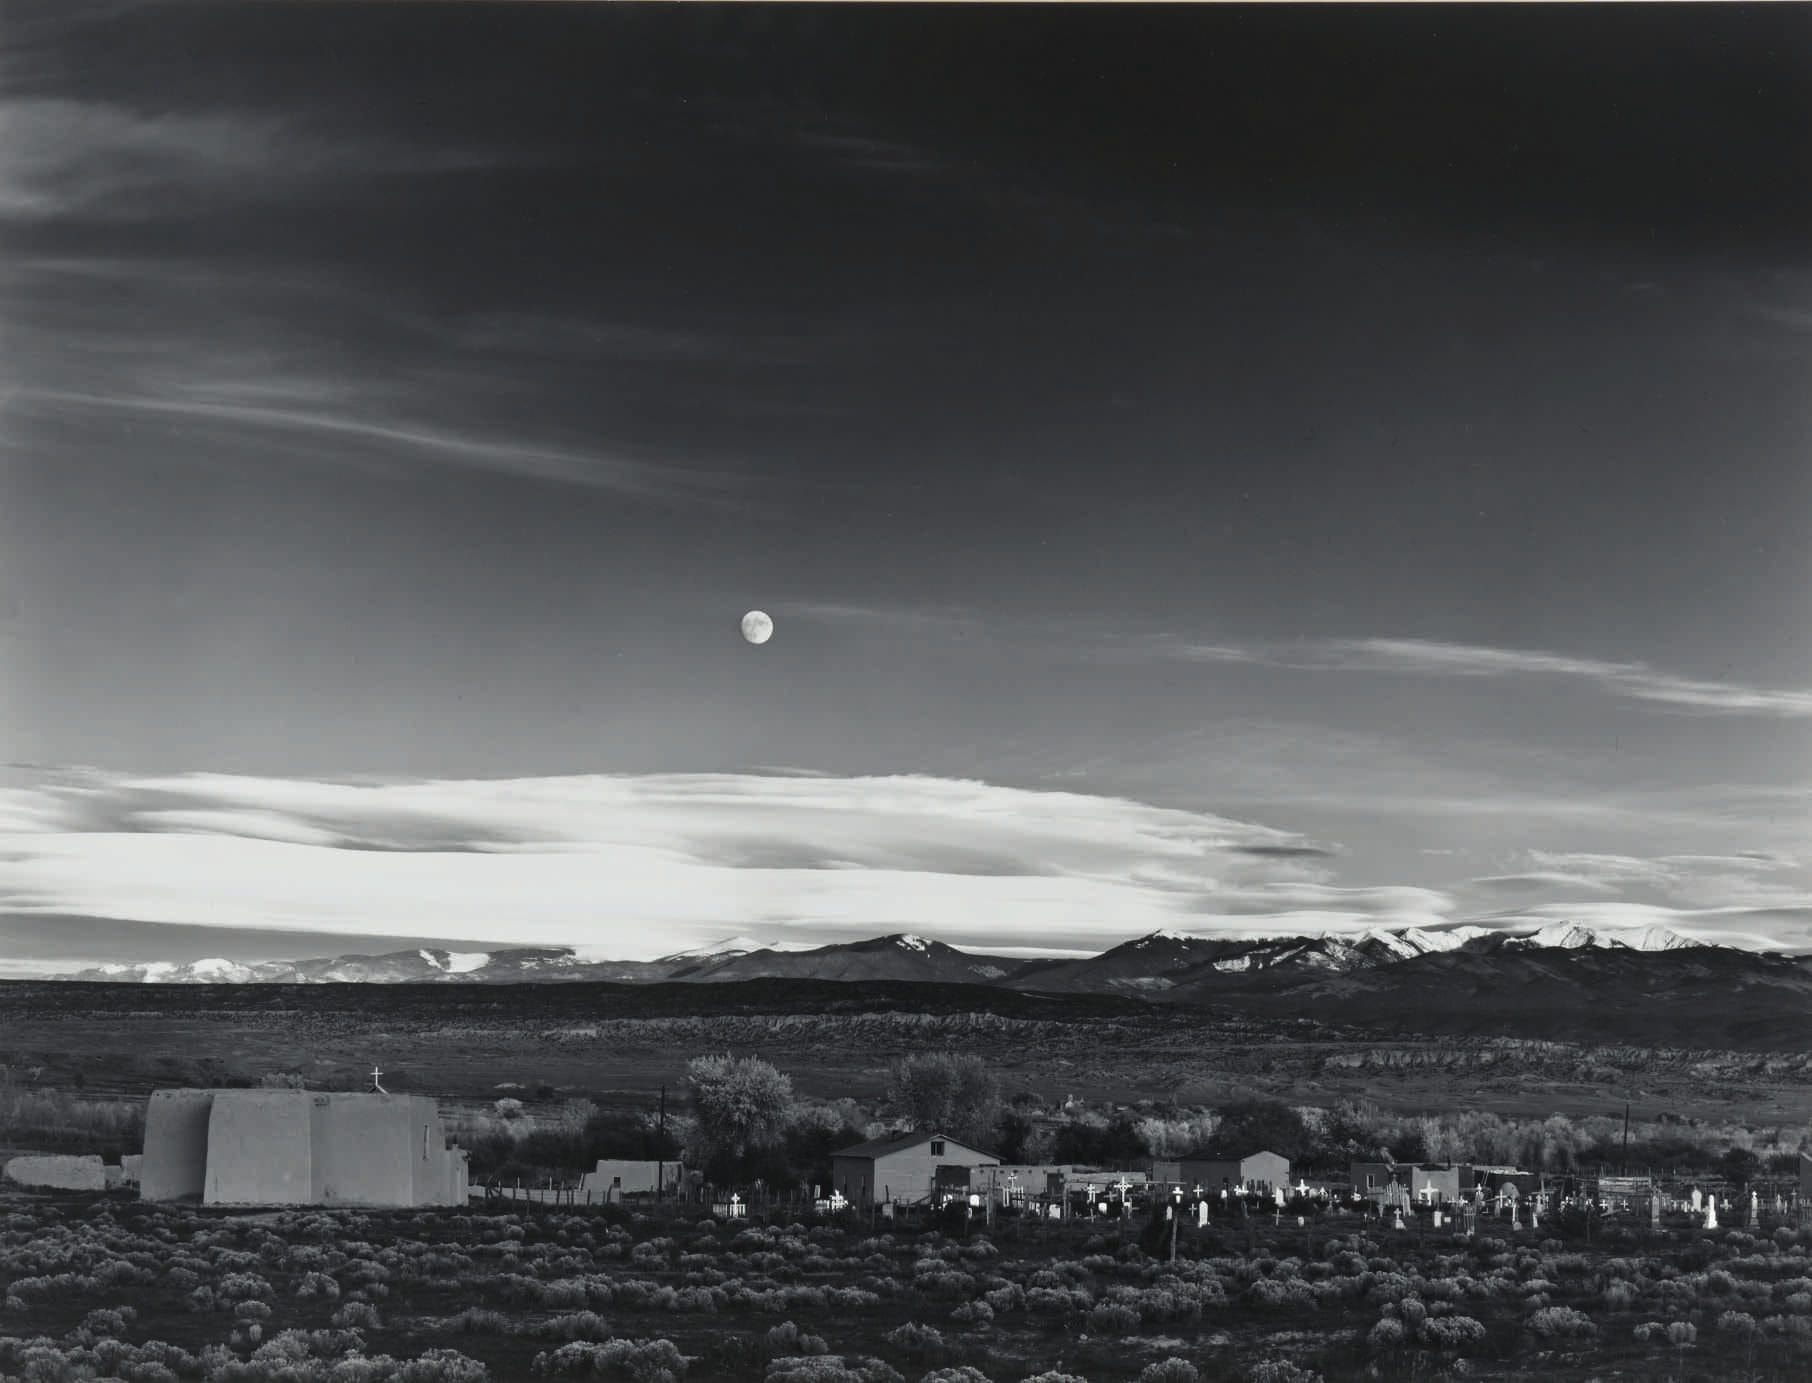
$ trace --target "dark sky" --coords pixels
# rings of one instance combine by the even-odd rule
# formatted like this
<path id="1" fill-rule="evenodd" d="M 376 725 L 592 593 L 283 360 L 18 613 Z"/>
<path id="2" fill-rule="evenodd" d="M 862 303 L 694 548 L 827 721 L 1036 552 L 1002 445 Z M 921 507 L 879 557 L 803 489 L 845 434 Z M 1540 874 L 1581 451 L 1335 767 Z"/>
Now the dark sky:
<path id="1" fill-rule="evenodd" d="M 978 944 L 1087 945 L 1147 929 L 1581 920 L 1812 944 L 1812 733 L 1812 10 L 1800 5 L 1284 6 L 7 5 L 0 81 L 0 691 L 20 846 L 0 861 L 0 901 L 17 915 L 583 942 L 621 951 L 649 934 L 862 935 L 897 925 Z M 229 880 L 277 868 L 340 881 L 310 899 L 261 899 Z M 507 866 L 482 899 L 449 930 L 445 877 Z M 775 614 L 773 643 L 742 645 L 735 622 L 752 605 Z M 504 779 L 540 804 L 526 824 Z"/>

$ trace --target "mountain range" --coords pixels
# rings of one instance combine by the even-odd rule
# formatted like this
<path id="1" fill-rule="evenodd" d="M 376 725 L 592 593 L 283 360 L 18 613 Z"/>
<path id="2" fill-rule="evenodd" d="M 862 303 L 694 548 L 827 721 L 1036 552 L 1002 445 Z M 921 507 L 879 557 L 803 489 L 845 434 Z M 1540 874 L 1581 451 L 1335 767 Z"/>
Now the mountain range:
<path id="1" fill-rule="evenodd" d="M 1482 927 L 1376 929 L 1362 933 L 1244 939 L 1210 938 L 1158 931 L 1086 957 L 1030 959 L 965 951 L 932 939 L 905 933 L 815 947 L 738 937 L 644 962 L 594 959 L 574 947 L 530 947 L 464 952 L 433 948 L 288 961 L 239 962 L 222 958 L 89 968 L 56 978 L 74 981 L 169 984 L 307 984 L 362 983 L 506 984 L 602 981 L 621 983 L 719 983 L 758 979 L 889 981 L 984 985 L 1050 993 L 1117 993 L 1148 997 L 1186 997 L 1237 979 L 1260 983 L 1354 975 L 1430 955 L 1481 956 L 1558 952 L 1660 953 L 1707 948 L 1662 928 L 1603 930 L 1559 923 L 1534 932 L 1514 933 Z"/>

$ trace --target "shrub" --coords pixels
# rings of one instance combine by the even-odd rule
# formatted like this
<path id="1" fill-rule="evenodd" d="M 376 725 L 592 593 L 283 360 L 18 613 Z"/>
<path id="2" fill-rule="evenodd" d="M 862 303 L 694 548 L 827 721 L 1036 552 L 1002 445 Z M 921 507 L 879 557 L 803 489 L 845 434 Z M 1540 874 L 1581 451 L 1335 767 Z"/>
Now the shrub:
<path id="1" fill-rule="evenodd" d="M 887 1332 L 884 1338 L 887 1343 L 911 1358 L 925 1358 L 934 1357 L 943 1351 L 944 1343 L 941 1333 L 935 1328 L 910 1321 Z"/>
<path id="2" fill-rule="evenodd" d="M 1418 1337 L 1426 1343 L 1437 1348 L 1457 1351 L 1475 1347 L 1483 1343 L 1487 1335 L 1486 1327 L 1475 1318 L 1462 1315 L 1447 1315 L 1428 1318 L 1418 1329 Z"/>
<path id="3" fill-rule="evenodd" d="M 535 1329 L 535 1333 L 553 1339 L 594 1341 L 598 1342 L 610 1340 L 614 1334 L 605 1319 L 594 1312 L 588 1310 L 557 1315 L 540 1323 Z"/>
<path id="4" fill-rule="evenodd" d="M 1251 1366 L 1246 1375 L 1247 1383 L 1323 1383 L 1322 1375 L 1306 1369 L 1286 1359 L 1273 1359 L 1261 1361 Z"/>
<path id="5" fill-rule="evenodd" d="M 1101 1333 L 1121 1335 L 1137 1332 L 1141 1324 L 1141 1312 L 1130 1306 L 1116 1302 L 1101 1302 L 1091 1308 L 1086 1318 L 1089 1329 Z"/>
<path id="6" fill-rule="evenodd" d="M 438 1348 L 426 1351 L 421 1356 L 403 1363 L 394 1376 L 395 1383 L 487 1383 L 490 1374 L 483 1363 L 451 1349 Z M 339 1371 L 336 1366 L 334 1378 L 338 1379 Z"/>
<path id="7" fill-rule="evenodd" d="M 770 1329 L 766 1335 L 766 1345 L 771 1354 L 785 1356 L 818 1356 L 828 1354 L 828 1344 L 819 1336 L 802 1332 L 794 1322 L 788 1321 Z"/>
<path id="8" fill-rule="evenodd" d="M 958 1307 L 952 1312 L 951 1319 L 958 1323 L 977 1327 L 992 1324 L 996 1313 L 985 1299 L 966 1303 Z"/>
<path id="9" fill-rule="evenodd" d="M 535 1356 L 530 1369 L 537 1376 L 626 1379 L 633 1383 L 677 1383 L 686 1373 L 687 1361 L 671 1341 L 661 1338 L 644 1341 L 612 1340 L 604 1343 L 574 1342 Z"/>
<path id="10" fill-rule="evenodd" d="M 274 1297 L 274 1290 L 269 1282 L 262 1277 L 252 1273 L 230 1273 L 223 1277 L 214 1290 L 217 1300 L 224 1302 L 255 1299 L 268 1301 Z"/>
<path id="11" fill-rule="evenodd" d="M 375 1329 L 381 1328 L 381 1319 L 376 1308 L 368 1302 L 350 1301 L 336 1309 L 330 1319 L 333 1326 L 341 1328 L 361 1327 Z"/>
<path id="12" fill-rule="evenodd" d="M 1368 1333 L 1367 1342 L 1373 1349 L 1386 1350 L 1402 1346 L 1409 1339 L 1409 1331 L 1400 1319 L 1393 1317 L 1384 1317 L 1375 1323 Z"/>
<path id="13" fill-rule="evenodd" d="M 512 1331 L 511 1319 L 497 1310 L 478 1307 L 469 1307 L 445 1321 L 447 1328 L 459 1333 L 487 1333 L 506 1334 Z"/>
<path id="14" fill-rule="evenodd" d="M 1595 1324 L 1584 1313 L 1572 1308 L 1561 1306 L 1545 1306 L 1533 1312 L 1526 1322 L 1528 1330 L 1542 1338 L 1587 1337 L 1596 1332 Z"/>
<path id="15" fill-rule="evenodd" d="M 1138 1374 L 1138 1383 L 1200 1383 L 1200 1371 L 1190 1362 L 1179 1357 L 1172 1356 L 1149 1364 Z"/>
<path id="16" fill-rule="evenodd" d="M 765 1378 L 771 1383 L 783 1380 L 787 1383 L 903 1383 L 902 1376 L 883 1361 L 873 1358 L 854 1359 L 820 1356 L 777 1358 L 769 1363 Z"/>
<path id="17" fill-rule="evenodd" d="M 983 1301 L 997 1314 L 1024 1307 L 1026 1303 L 1026 1293 L 1018 1284 L 1010 1284 L 984 1293 Z"/>
<path id="18" fill-rule="evenodd" d="M 332 1277 L 318 1271 L 308 1271 L 298 1285 L 295 1294 L 299 1300 L 319 1297 L 329 1301 L 334 1301 L 340 1299 L 341 1291 L 339 1283 Z"/>

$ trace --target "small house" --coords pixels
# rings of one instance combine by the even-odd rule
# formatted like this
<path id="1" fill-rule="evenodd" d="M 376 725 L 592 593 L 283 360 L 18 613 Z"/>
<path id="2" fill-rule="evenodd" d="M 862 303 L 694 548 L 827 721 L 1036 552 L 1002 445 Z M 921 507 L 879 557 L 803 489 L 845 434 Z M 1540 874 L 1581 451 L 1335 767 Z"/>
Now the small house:
<path id="1" fill-rule="evenodd" d="M 986 1173 L 998 1179 L 999 1161 L 995 1156 L 931 1130 L 878 1138 L 832 1154 L 832 1188 L 857 1206 L 899 1201 L 912 1202 L 932 1199 L 941 1186 L 947 1190 L 960 1184 L 982 1190 L 990 1189 Z"/>

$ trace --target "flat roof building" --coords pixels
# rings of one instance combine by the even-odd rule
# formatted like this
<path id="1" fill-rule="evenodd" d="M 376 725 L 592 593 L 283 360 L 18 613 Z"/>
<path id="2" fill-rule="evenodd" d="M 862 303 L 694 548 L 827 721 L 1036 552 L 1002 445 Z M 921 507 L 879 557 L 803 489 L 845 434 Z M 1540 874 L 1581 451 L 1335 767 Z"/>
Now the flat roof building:
<path id="1" fill-rule="evenodd" d="M 432 1098 L 382 1093 L 249 1089 L 215 1090 L 178 1089 L 153 1092 L 148 1103 L 140 1183 L 143 1200 L 198 1198 L 206 1205 L 353 1205 L 377 1208 L 464 1204 L 467 1199 L 467 1152 L 448 1145 L 440 1113 Z"/>

